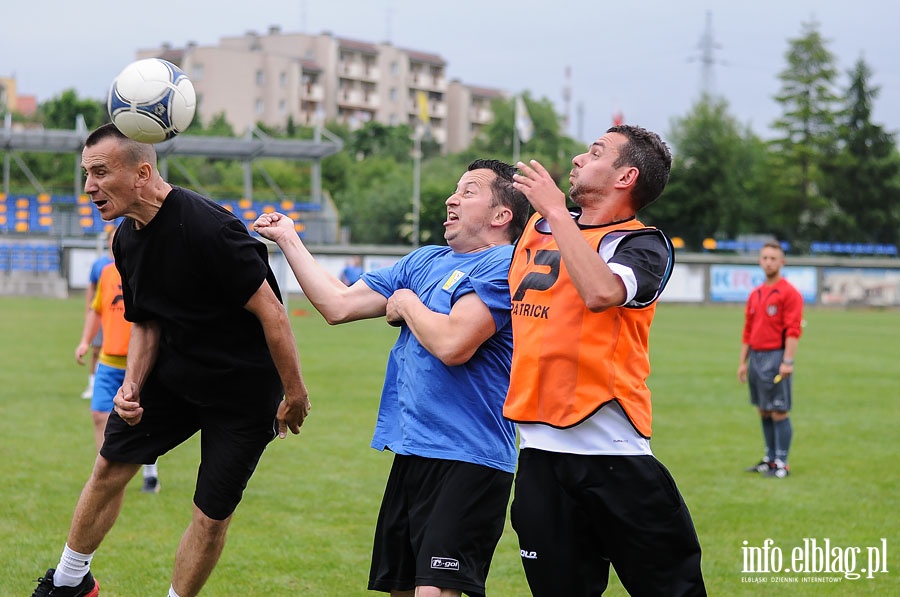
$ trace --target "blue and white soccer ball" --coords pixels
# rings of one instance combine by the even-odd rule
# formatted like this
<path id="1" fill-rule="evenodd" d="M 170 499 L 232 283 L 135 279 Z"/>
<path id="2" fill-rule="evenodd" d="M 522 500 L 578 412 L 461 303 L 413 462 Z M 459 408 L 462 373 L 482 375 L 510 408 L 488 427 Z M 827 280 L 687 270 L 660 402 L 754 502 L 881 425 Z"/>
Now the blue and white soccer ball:
<path id="1" fill-rule="evenodd" d="M 120 131 L 131 139 L 146 143 L 158 143 L 171 138 L 182 132 L 190 125 L 196 110 L 196 93 L 190 80 L 182 70 L 170 62 L 156 58 L 134 61 L 124 68 L 113 81 L 109 92 L 107 106 L 111 120 Z"/>

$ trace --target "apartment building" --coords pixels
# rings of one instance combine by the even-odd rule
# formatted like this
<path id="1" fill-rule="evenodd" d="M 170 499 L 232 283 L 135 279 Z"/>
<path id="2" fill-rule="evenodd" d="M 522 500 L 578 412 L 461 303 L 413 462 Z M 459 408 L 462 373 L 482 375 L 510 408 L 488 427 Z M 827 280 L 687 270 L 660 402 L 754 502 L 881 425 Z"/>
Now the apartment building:
<path id="1" fill-rule="evenodd" d="M 374 43 L 337 37 L 327 32 L 316 35 L 282 32 L 279 27 L 272 27 L 264 34 L 251 31 L 239 36 L 221 38 L 216 46 L 202 46 L 192 43 L 183 48 L 162 47 L 138 51 L 138 58 L 161 57 L 180 65 L 190 76 L 197 92 L 199 117 L 205 121 L 222 112 L 236 132 L 244 131 L 258 122 L 282 129 L 291 119 L 295 124 L 312 125 L 319 119 L 341 121 L 352 128 L 372 120 L 393 126 L 406 123 L 415 128 L 424 115 L 428 119 L 432 137 L 447 151 L 457 151 L 466 147 L 484 124 L 491 121 L 490 100 L 507 95 L 499 90 L 468 86 L 456 80 L 447 82 L 446 61 L 437 54 L 395 47 L 389 43 Z M 420 93 L 426 98 L 424 109 L 419 101 Z"/>

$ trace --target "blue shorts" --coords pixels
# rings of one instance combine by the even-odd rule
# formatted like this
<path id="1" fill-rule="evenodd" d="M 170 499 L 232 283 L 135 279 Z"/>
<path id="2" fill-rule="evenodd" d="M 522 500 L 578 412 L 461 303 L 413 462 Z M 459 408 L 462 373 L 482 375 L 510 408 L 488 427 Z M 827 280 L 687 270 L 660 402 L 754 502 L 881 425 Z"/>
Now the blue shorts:
<path id="1" fill-rule="evenodd" d="M 124 381 L 125 373 L 125 369 L 121 369 L 98 363 L 93 388 L 93 395 L 91 401 L 91 410 L 97 412 L 108 413 L 112 411 L 114 407 L 113 399 Z"/>

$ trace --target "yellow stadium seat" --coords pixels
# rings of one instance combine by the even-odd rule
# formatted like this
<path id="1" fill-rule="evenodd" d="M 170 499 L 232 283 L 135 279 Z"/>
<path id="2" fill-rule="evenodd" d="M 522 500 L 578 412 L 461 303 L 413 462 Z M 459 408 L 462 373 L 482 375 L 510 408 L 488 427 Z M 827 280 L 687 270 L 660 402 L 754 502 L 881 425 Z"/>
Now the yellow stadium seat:
<path id="1" fill-rule="evenodd" d="M 18 198 L 16 201 L 16 207 L 19 209 L 27 209 L 29 206 L 29 199 L 27 198 Z"/>
<path id="2" fill-rule="evenodd" d="M 48 227 L 52 226 L 53 221 L 51 216 L 47 215 L 49 216 L 41 216 L 38 221 L 39 225 L 42 227 Z"/>
<path id="3" fill-rule="evenodd" d="M 50 195 L 45 193 L 41 194 L 39 194 L 37 198 L 38 199 L 38 203 L 43 204 L 49 204 L 51 199 Z"/>
<path id="4" fill-rule="evenodd" d="M 52 213 L 52 206 L 50 205 L 39 205 L 38 209 L 38 213 L 42 215 L 47 215 Z"/>
<path id="5" fill-rule="evenodd" d="M 246 221 L 255 221 L 257 217 L 257 212 L 252 210 L 248 210 L 243 212 L 243 219 Z"/>
<path id="6" fill-rule="evenodd" d="M 274 213 L 276 210 L 274 206 L 270 205 L 267 205 L 263 207 L 263 213 Z"/>
<path id="7" fill-rule="evenodd" d="M 15 230 L 18 232 L 24 232 L 28 231 L 28 223 L 29 222 L 25 221 L 24 222 L 20 221 L 21 222 L 16 222 L 15 226 Z"/>
<path id="8" fill-rule="evenodd" d="M 82 217 L 79 221 L 81 227 L 84 228 L 91 228 L 93 225 L 93 219 L 88 217 Z"/>
<path id="9" fill-rule="evenodd" d="M 239 208 L 246 210 L 252 207 L 252 201 L 248 199 L 242 199 L 238 201 L 238 204 Z"/>
<path id="10" fill-rule="evenodd" d="M 78 204 L 89 204 L 90 200 L 88 196 L 86 195 L 80 195 L 77 200 Z"/>
<path id="11" fill-rule="evenodd" d="M 93 208 L 89 206 L 83 205 L 79 207 L 79 214 L 83 216 L 89 216 L 93 214 Z"/>
<path id="12" fill-rule="evenodd" d="M 295 206 L 294 202 L 289 200 L 285 200 L 281 202 L 281 206 L 282 210 L 287 211 L 293 210 Z"/>

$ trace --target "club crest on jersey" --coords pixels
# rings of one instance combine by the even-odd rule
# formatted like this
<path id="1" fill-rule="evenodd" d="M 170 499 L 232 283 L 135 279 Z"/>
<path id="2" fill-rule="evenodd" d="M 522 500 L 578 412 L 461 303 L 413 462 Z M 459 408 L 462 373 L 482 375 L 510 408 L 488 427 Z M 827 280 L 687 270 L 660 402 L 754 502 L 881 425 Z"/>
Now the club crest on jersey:
<path id="1" fill-rule="evenodd" d="M 776 315 L 778 311 L 778 306 L 773 304 L 766 307 L 766 311 L 767 315 L 771 317 Z"/>
<path id="2" fill-rule="evenodd" d="M 455 270 L 447 279 L 443 285 L 441 290 L 449 291 L 455 287 L 463 278 L 467 274 L 459 270 Z"/>

